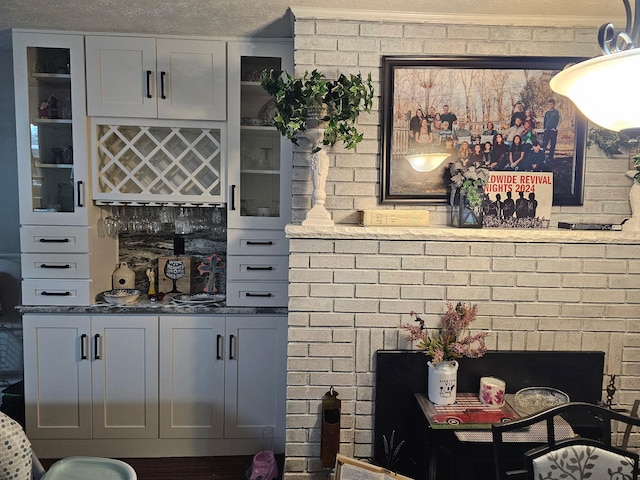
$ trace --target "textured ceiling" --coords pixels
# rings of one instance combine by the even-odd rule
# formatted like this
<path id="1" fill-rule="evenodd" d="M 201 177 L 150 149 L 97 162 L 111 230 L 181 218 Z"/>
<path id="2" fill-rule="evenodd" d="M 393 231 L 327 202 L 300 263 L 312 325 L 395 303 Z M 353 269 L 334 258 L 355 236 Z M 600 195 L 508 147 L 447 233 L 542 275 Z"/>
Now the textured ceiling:
<path id="1" fill-rule="evenodd" d="M 254 36 L 259 37 L 287 37 L 292 35 L 291 18 L 288 9 L 292 0 L 37 0 L 0 0 L 0 31 L 12 28 L 25 28 L 79 31 L 193 35 L 228 37 Z M 372 0 L 300 0 L 292 5 L 303 7 L 315 7 L 330 11 L 338 9 L 356 9 L 435 14 L 449 13 L 454 14 L 494 13 L 498 15 L 509 14 L 509 9 L 513 7 L 514 16 L 521 18 L 528 13 L 539 17 L 546 15 L 552 25 L 554 16 L 594 17 L 600 23 L 624 16 L 623 0 L 538 0 L 526 3 L 497 0 Z"/>

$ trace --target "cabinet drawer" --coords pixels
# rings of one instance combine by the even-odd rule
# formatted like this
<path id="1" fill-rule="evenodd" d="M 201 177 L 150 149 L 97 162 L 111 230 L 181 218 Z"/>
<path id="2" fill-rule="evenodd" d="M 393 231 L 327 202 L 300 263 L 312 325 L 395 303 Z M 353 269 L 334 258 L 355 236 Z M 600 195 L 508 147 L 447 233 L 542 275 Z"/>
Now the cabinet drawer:
<path id="1" fill-rule="evenodd" d="M 227 306 L 286 307 L 288 304 L 288 282 L 247 282 L 227 281 L 227 287 L 226 302 Z"/>
<path id="2" fill-rule="evenodd" d="M 288 281 L 288 256 L 232 256 L 227 256 L 227 279 L 231 280 L 250 281 L 255 280 L 284 281 Z"/>
<path id="3" fill-rule="evenodd" d="M 94 303 L 91 297 L 91 280 L 66 280 L 62 281 L 54 279 L 23 279 L 22 284 L 22 303 L 26 305 L 89 305 Z"/>
<path id="4" fill-rule="evenodd" d="M 228 240 L 227 251 L 228 255 L 288 255 L 289 247 L 288 241 L 283 230 L 259 230 L 229 229 L 227 234 Z"/>
<path id="5" fill-rule="evenodd" d="M 22 255 L 22 274 L 23 278 L 33 278 L 78 279 L 86 279 L 90 278 L 89 267 L 89 254 L 63 254 L 30 253 Z"/>
<path id="6" fill-rule="evenodd" d="M 89 227 L 53 226 L 24 226 L 20 228 L 21 247 L 23 252 L 35 253 L 39 252 L 50 253 L 89 253 Z"/>

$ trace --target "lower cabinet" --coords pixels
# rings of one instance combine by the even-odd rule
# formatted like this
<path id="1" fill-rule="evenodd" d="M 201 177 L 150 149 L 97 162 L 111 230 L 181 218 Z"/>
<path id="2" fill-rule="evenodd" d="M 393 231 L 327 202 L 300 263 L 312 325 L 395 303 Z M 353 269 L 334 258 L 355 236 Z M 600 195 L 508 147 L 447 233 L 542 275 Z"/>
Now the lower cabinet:
<path id="1" fill-rule="evenodd" d="M 265 316 L 237 317 L 161 316 L 160 324 L 160 436 L 167 438 L 258 438 L 267 437 L 284 439 L 286 372 L 286 318 Z"/>
<path id="2" fill-rule="evenodd" d="M 281 315 L 214 316 L 210 315 L 74 315 L 26 314 L 24 320 L 26 430 L 39 455 L 48 458 L 79 454 L 122 456 L 248 454 L 262 448 L 265 437 L 273 440 L 273 450 L 283 452 L 285 429 L 285 410 L 287 318 Z M 107 441 L 118 437 L 119 442 Z"/>
<path id="3" fill-rule="evenodd" d="M 24 338 L 24 375 L 27 436 L 34 439 L 57 438 L 147 438 L 158 437 L 157 403 L 158 373 L 158 317 L 140 316 L 25 315 L 23 320 Z"/>

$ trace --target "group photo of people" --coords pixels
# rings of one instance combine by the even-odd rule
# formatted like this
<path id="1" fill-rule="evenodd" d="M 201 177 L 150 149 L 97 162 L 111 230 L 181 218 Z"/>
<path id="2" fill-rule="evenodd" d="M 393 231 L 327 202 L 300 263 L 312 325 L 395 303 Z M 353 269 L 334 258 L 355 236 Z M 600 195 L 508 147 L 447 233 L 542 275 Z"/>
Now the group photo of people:
<path id="1" fill-rule="evenodd" d="M 491 120 L 478 124 L 457 116 L 447 104 L 443 105 L 441 113 L 436 111 L 435 107 L 431 107 L 425 115 L 423 108 L 418 108 L 409 120 L 408 131 L 408 154 L 440 152 L 450 152 L 449 163 L 458 160 L 464 165 L 479 164 L 491 170 L 540 171 L 549 170 L 550 164 L 554 160 L 561 117 L 554 98 L 550 98 L 547 103 L 547 109 L 542 117 L 535 117 L 533 107 L 526 107 L 520 100 L 515 103 L 509 122 L 503 122 L 497 126 Z"/>
<path id="2" fill-rule="evenodd" d="M 403 65 L 393 69 L 392 98 L 386 99 L 391 105 L 386 121 L 391 123 L 385 160 L 387 195 L 401 197 L 434 198 L 447 195 L 449 186 L 448 165 L 456 160 L 465 165 L 480 165 L 492 171 L 517 172 L 552 172 L 554 180 L 554 190 L 570 192 L 574 186 L 578 163 L 577 144 L 578 116 L 572 102 L 550 91 L 549 82 L 558 70 L 531 69 L 408 67 Z M 431 153 L 449 153 L 441 165 L 431 171 L 415 171 L 410 164 L 411 157 Z"/>

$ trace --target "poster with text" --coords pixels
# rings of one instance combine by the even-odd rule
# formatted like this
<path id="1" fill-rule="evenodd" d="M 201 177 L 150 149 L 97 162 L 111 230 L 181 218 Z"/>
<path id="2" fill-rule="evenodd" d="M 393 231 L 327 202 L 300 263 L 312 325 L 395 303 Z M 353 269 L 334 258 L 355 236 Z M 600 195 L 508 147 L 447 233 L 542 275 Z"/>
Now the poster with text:
<path id="1" fill-rule="evenodd" d="M 553 194 L 553 172 L 524 172 L 492 171 L 485 187 L 485 194 L 482 205 L 484 217 L 483 218 L 483 227 L 514 228 L 549 228 Z"/>

